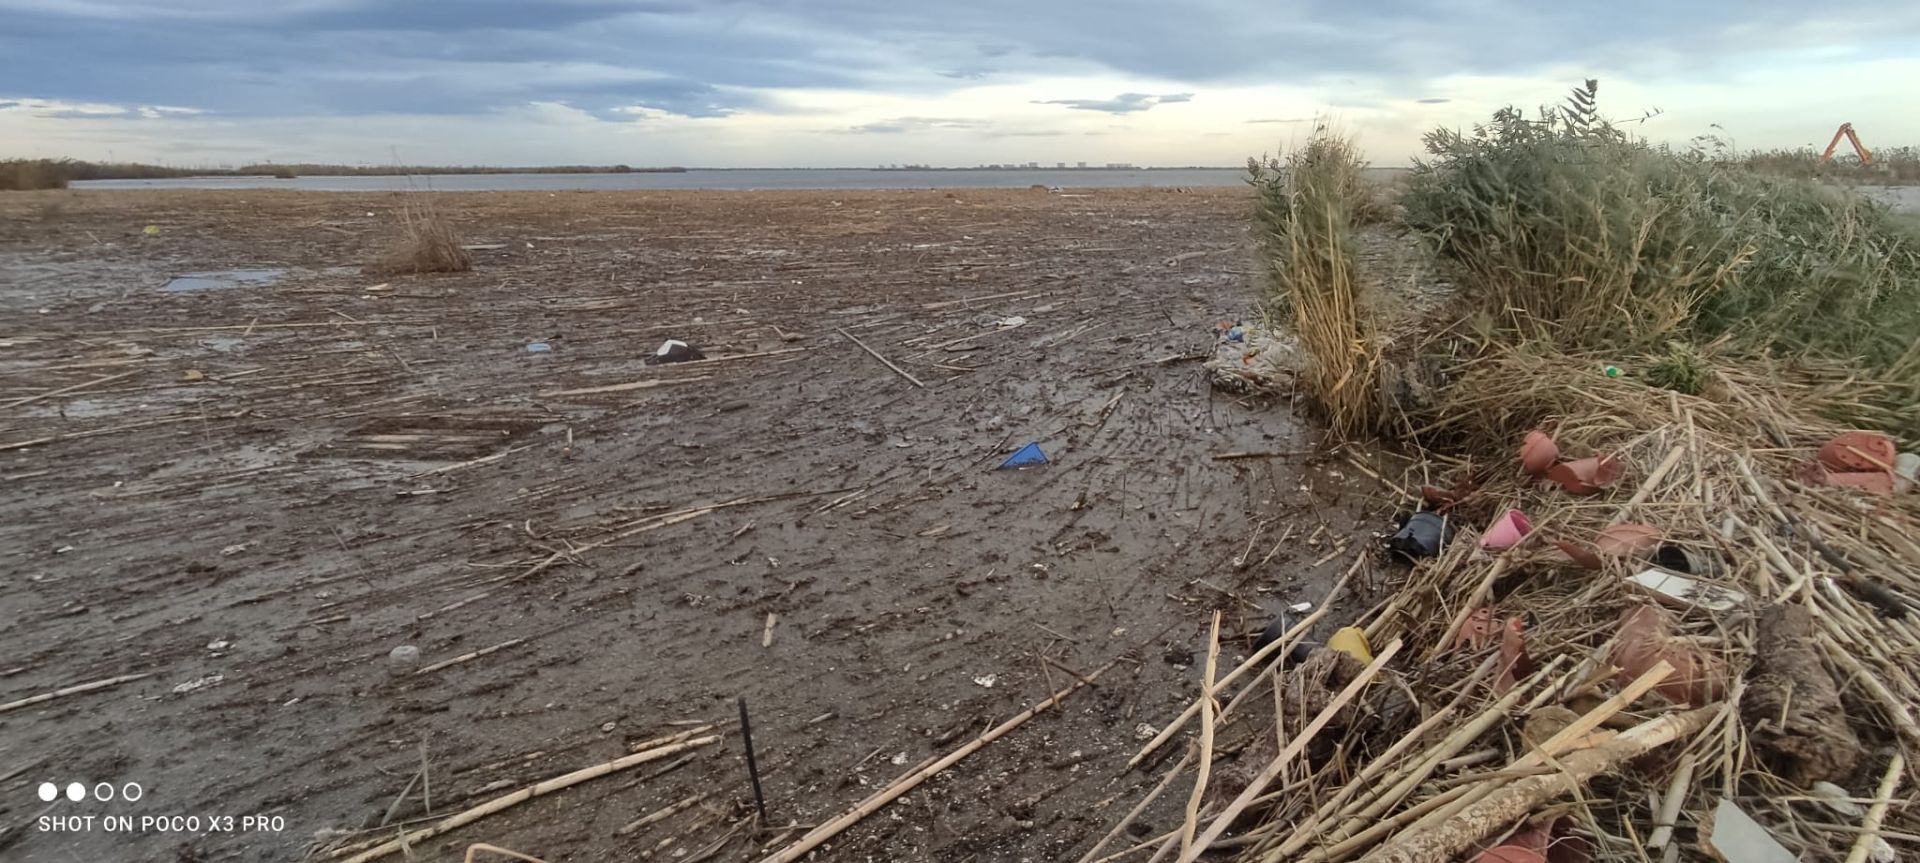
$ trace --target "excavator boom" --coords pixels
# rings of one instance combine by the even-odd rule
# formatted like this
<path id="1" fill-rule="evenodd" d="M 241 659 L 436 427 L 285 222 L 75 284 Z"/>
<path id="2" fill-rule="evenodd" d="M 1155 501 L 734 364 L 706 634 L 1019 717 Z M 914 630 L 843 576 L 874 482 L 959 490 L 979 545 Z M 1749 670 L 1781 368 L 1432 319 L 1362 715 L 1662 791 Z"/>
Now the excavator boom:
<path id="1" fill-rule="evenodd" d="M 1872 165 L 1871 153 L 1863 146 L 1853 128 L 1851 123 L 1842 123 L 1821 156 L 1821 162 L 1830 162 L 1839 144 L 1843 137 L 1849 142 L 1860 159 L 1862 165 Z"/>

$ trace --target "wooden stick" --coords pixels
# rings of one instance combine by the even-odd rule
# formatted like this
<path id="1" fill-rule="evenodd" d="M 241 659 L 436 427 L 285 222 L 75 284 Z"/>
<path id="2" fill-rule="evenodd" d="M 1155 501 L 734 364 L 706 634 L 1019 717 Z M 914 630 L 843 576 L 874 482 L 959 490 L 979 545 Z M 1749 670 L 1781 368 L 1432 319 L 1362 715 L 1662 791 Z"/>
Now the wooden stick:
<path id="1" fill-rule="evenodd" d="M 14 400 L 0 406 L 0 408 L 11 408 L 27 404 L 44 399 L 69 393 L 125 378 L 138 373 L 136 370 L 99 378 L 62 388 Z"/>
<path id="2" fill-rule="evenodd" d="M 535 784 L 463 811 L 427 827 L 406 833 L 400 837 L 367 850 L 347 859 L 344 863 L 364 863 L 383 857 L 427 839 L 440 835 L 527 801 L 559 790 L 640 764 L 718 742 L 720 736 L 710 735 L 629 755 L 619 759 L 579 770 Z"/>
<path id="3" fill-rule="evenodd" d="M 762 648 L 769 648 L 773 642 L 774 630 L 778 617 L 777 612 L 768 612 L 765 620 L 761 642 Z"/>
<path id="4" fill-rule="evenodd" d="M 1845 863 L 1864 863 L 1871 850 L 1905 769 L 1905 759 L 1903 754 L 1897 751 L 1893 755 L 1876 793 L 1876 799 L 1871 805 L 1861 825 L 1862 831 L 1850 850 Z"/>
<path id="5" fill-rule="evenodd" d="M 1445 863 L 1551 799 L 1578 789 L 1594 776 L 1615 770 L 1631 759 L 1700 730 L 1722 709 L 1717 705 L 1666 715 L 1642 724 L 1594 748 L 1575 752 L 1560 760 L 1561 771 L 1522 779 L 1470 806 L 1433 829 L 1408 828 L 1362 859 L 1364 863 Z"/>
<path id="6" fill-rule="evenodd" d="M 1211 459 L 1216 461 L 1250 459 L 1262 459 L 1304 456 L 1315 454 L 1310 450 L 1292 450 L 1290 451 L 1240 451 L 1223 453 L 1212 455 Z"/>
<path id="7" fill-rule="evenodd" d="M 1383 670 L 1386 663 L 1403 647 L 1403 641 L 1396 639 L 1379 652 L 1376 656 L 1301 732 L 1225 809 L 1187 851 L 1177 857 L 1178 863 L 1191 863 L 1225 832 L 1241 814 L 1314 738 L 1325 725 Z"/>
<path id="8" fill-rule="evenodd" d="M 1215 700 L 1215 685 L 1222 612 L 1216 610 L 1213 616 L 1203 680 L 1200 741 L 1198 750 L 1199 760 L 1196 779 L 1190 795 L 1180 836 L 1180 849 L 1183 856 L 1191 854 L 1201 805 L 1204 799 L 1210 775 L 1214 742 L 1214 724 L 1218 706 Z"/>
<path id="9" fill-rule="evenodd" d="M 527 638 L 516 638 L 503 642 L 424 667 L 416 671 L 413 676 L 421 676 L 475 659 L 525 642 Z"/>
<path id="10" fill-rule="evenodd" d="M 863 342 L 843 328 L 835 328 L 839 333 L 861 348 L 866 352 L 917 387 L 924 388 L 925 384 L 906 371 Z"/>
<path id="11" fill-rule="evenodd" d="M 0 714 L 37 704 L 68 696 L 90 692 L 150 677 L 152 673 L 142 673 L 111 678 L 68 687 L 0 705 Z"/>
<path id="12" fill-rule="evenodd" d="M 1268 658 L 1285 650 L 1290 650 L 1295 642 L 1332 608 L 1334 597 L 1339 595 L 1350 578 L 1366 560 L 1365 554 L 1357 555 L 1355 561 L 1314 611 L 1286 631 L 1282 636 L 1255 653 L 1219 681 L 1217 688 L 1224 688 L 1252 670 L 1261 667 Z M 1176 733 L 1198 712 L 1201 702 L 1196 699 L 1183 712 L 1130 759 L 1123 770 L 1132 768 L 1162 745 Z"/>
<path id="13" fill-rule="evenodd" d="M 955 763 L 1056 705 L 1086 684 L 1076 681 L 1035 706 L 990 729 L 937 761 L 900 777 L 855 807 L 804 835 L 792 845 L 763 859 L 760 863 L 792 863 L 823 843 Z M 1096 679 L 1115 666 L 1119 660 L 1113 660 L 1091 673 L 1088 678 Z"/>

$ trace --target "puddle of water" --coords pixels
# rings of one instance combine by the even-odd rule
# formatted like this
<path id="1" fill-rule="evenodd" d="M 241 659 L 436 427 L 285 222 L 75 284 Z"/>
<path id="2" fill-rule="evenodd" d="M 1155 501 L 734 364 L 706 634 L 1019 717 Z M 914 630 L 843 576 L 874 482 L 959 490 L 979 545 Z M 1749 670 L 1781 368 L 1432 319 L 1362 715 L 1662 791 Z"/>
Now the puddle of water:
<path id="1" fill-rule="evenodd" d="M 287 272 L 283 269 L 253 269 L 190 273 L 171 278 L 161 290 L 174 293 L 270 285 L 281 279 Z"/>

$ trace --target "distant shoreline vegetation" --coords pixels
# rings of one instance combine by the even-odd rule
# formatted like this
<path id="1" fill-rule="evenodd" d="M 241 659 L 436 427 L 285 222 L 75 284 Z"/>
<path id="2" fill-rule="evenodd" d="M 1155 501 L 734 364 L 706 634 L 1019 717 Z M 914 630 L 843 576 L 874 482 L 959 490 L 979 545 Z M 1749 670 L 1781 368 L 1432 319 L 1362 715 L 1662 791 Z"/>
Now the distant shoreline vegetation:
<path id="1" fill-rule="evenodd" d="M 288 164 L 269 163 L 245 165 L 236 168 L 176 167 L 136 163 L 105 163 L 66 159 L 0 159 L 0 190 L 59 189 L 77 181 L 163 179 L 216 177 L 271 177 L 290 179 L 302 176 L 382 176 L 492 174 L 585 174 L 682 173 L 689 170 L 683 167 L 634 167 L 626 165 L 597 166 L 581 165 L 527 167 L 486 166 L 361 166 L 304 163 Z"/>

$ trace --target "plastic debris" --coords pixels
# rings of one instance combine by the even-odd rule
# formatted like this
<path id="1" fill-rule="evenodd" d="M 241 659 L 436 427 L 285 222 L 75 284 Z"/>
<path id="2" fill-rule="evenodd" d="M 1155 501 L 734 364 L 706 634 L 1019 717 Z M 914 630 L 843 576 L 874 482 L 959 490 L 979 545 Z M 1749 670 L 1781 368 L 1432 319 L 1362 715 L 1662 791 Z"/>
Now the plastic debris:
<path id="1" fill-rule="evenodd" d="M 1364 664 L 1373 662 L 1373 655 L 1363 629 L 1356 626 L 1349 626 L 1336 631 L 1326 644 L 1327 649 L 1347 654 Z"/>
<path id="2" fill-rule="evenodd" d="M 1481 537 L 1480 544 L 1483 549 L 1498 551 L 1509 549 L 1516 545 L 1528 534 L 1532 531 L 1532 522 L 1525 514 L 1516 509 L 1509 509 L 1503 513 Z"/>
<path id="3" fill-rule="evenodd" d="M 1891 439 L 1881 432 L 1851 431 L 1837 435 L 1818 451 L 1818 462 L 1829 471 L 1837 473 L 1888 471 L 1892 469 L 1898 457 L 1897 449 Z"/>
<path id="4" fill-rule="evenodd" d="M 1544 476 L 1557 460 L 1559 452 L 1556 444 L 1550 436 L 1540 431 L 1531 431 L 1525 436 L 1519 456 L 1523 472 L 1533 476 Z"/>
<path id="5" fill-rule="evenodd" d="M 1254 649 L 1258 651 L 1278 640 L 1293 626 L 1293 622 L 1285 612 L 1276 616 L 1264 630 L 1255 642 Z M 1289 664 L 1298 664 L 1305 661 L 1316 646 L 1303 640 L 1295 643 L 1282 658 L 1282 668 Z"/>
<path id="6" fill-rule="evenodd" d="M 1607 527 L 1597 534 L 1594 540 L 1594 549 L 1602 557 L 1641 559 L 1651 557 L 1660 545 L 1661 537 L 1658 529 L 1648 525 L 1636 523 L 1622 523 Z"/>
<path id="7" fill-rule="evenodd" d="M 1628 583 L 1645 591 L 1658 602 L 1682 610 L 1698 608 L 1716 612 L 1728 612 L 1745 605 L 1748 600 L 1746 593 L 1659 569 L 1650 568 L 1627 578 Z"/>
<path id="8" fill-rule="evenodd" d="M 1664 660 L 1674 668 L 1674 673 L 1655 687 L 1656 691 L 1673 702 L 1698 706 L 1713 702 L 1724 695 L 1727 670 L 1724 661 L 1672 636 L 1660 611 L 1652 605 L 1640 605 L 1623 613 L 1617 640 L 1610 661 L 1621 670 L 1615 679 L 1623 686 L 1645 673 Z"/>
<path id="9" fill-rule="evenodd" d="M 1797 863 L 1798 858 L 1779 844 L 1766 829 L 1744 812 L 1731 799 L 1722 799 L 1715 810 L 1711 834 L 1705 838 L 1705 843 L 1716 856 L 1730 863 Z"/>
<path id="10" fill-rule="evenodd" d="M 530 353 L 550 353 L 552 349 L 550 344 L 545 342 L 533 342 L 526 345 L 525 350 Z"/>
<path id="11" fill-rule="evenodd" d="M 661 344 L 652 355 L 644 361 L 648 364 L 666 364 L 703 360 L 707 358 L 700 348 L 683 341 L 672 339 L 668 339 Z"/>
<path id="12" fill-rule="evenodd" d="M 202 689 L 217 685 L 224 681 L 224 675 L 220 673 L 213 673 L 174 686 L 171 691 L 174 695 L 187 694 Z"/>
<path id="13" fill-rule="evenodd" d="M 1006 469 L 1045 465 L 1052 463 L 1040 448 L 1037 442 L 1030 442 L 1016 451 L 1000 464 L 998 469 Z"/>
<path id="14" fill-rule="evenodd" d="M 1451 533 L 1446 519 L 1433 512 L 1416 512 L 1408 516 L 1399 529 L 1388 541 L 1388 548 L 1408 560 L 1437 555 Z"/>
<path id="15" fill-rule="evenodd" d="M 1624 474 L 1624 467 L 1619 461 L 1606 456 L 1598 456 L 1569 461 L 1554 465 L 1546 471 L 1547 478 L 1560 484 L 1567 493 L 1577 496 L 1590 495 L 1613 484 Z"/>

